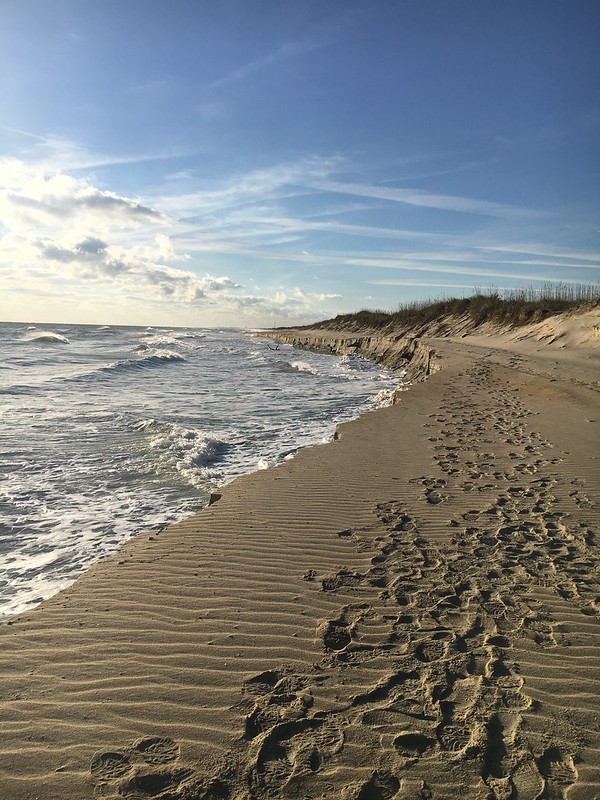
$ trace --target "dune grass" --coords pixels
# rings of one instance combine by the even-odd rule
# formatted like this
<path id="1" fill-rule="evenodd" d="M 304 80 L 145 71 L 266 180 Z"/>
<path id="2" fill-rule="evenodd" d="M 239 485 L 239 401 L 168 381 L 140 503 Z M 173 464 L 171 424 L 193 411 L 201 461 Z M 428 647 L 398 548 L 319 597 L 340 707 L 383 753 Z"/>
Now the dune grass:
<path id="1" fill-rule="evenodd" d="M 448 317 L 469 317 L 475 325 L 490 322 L 516 327 L 540 321 L 555 314 L 579 308 L 600 305 L 600 285 L 588 285 L 552 283 L 539 288 L 510 289 L 501 292 L 493 289 L 485 292 L 478 290 L 469 297 L 419 301 L 401 304 L 395 311 L 387 312 L 380 310 L 363 310 L 354 313 L 339 315 L 332 319 L 313 324 L 305 327 L 347 330 L 373 329 L 382 332 L 390 332 L 439 322 Z"/>

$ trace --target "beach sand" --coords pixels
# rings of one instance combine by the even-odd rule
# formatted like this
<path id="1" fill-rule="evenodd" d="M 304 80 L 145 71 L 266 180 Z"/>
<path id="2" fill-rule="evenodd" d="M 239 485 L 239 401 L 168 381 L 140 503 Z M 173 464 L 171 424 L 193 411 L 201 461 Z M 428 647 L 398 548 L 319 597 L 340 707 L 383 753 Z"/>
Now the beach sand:
<path id="1" fill-rule="evenodd" d="M 477 336 L 431 339 L 437 372 L 398 395 L 398 402 L 340 427 L 335 442 L 305 450 L 281 466 L 235 480 L 216 503 L 184 522 L 136 537 L 111 558 L 98 563 L 67 590 L 0 627 L 0 798 L 4 800 L 116 798 L 195 800 L 281 798 L 539 800 L 589 800 L 600 797 L 600 610 L 598 474 L 600 416 L 597 336 L 571 343 L 563 330 L 557 341 L 509 336 Z"/>

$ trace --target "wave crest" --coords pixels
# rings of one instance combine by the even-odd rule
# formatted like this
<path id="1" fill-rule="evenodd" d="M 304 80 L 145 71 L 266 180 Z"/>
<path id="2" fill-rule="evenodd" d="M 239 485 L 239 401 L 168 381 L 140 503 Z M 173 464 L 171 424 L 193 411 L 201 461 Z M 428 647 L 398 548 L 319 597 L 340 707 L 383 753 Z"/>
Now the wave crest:
<path id="1" fill-rule="evenodd" d="M 306 362 L 302 361 L 294 361 L 290 362 L 283 360 L 273 362 L 273 366 L 280 371 L 284 372 L 295 373 L 301 372 L 315 375 L 318 374 L 318 369 Z"/>
<path id="2" fill-rule="evenodd" d="M 167 365 L 168 364 L 180 362 L 186 362 L 185 356 L 172 351 L 153 351 L 141 357 L 116 361 L 106 366 L 101 368 L 100 372 L 112 372 L 133 371 Z"/>
<path id="3" fill-rule="evenodd" d="M 51 343 L 60 344 L 69 344 L 70 342 L 68 338 L 58 333 L 36 329 L 32 329 L 30 328 L 24 338 L 27 342 Z"/>

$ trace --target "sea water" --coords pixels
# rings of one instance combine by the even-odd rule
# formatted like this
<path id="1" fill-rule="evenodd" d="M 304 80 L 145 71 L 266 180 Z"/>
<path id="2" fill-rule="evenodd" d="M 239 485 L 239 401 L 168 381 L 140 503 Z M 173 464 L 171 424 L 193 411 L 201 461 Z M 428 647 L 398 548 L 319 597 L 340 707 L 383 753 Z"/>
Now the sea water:
<path id="1" fill-rule="evenodd" d="M 0 322 L 0 618 L 27 610 L 68 585 L 96 560 L 114 552 L 128 538 L 145 530 L 184 518 L 206 506 L 210 493 L 238 476 L 292 458 L 299 448 L 331 440 L 336 424 L 388 402 L 399 377 L 359 358 L 315 354 L 251 336 L 239 330 L 153 328 L 79 325 L 41 326 Z"/>

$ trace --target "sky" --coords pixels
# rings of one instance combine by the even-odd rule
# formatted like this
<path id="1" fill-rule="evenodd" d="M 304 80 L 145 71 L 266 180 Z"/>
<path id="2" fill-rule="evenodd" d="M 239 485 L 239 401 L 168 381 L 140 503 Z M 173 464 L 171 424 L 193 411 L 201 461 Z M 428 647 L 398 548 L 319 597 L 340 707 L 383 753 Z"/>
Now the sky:
<path id="1" fill-rule="evenodd" d="M 365 308 L 391 310 L 413 300 L 466 295 L 485 288 L 541 287 L 546 283 L 597 284 L 600 279 L 600 179 L 600 4 L 595 0 L 368 0 L 0 0 L 0 320 L 29 322 L 254 327 L 303 323 Z"/>

